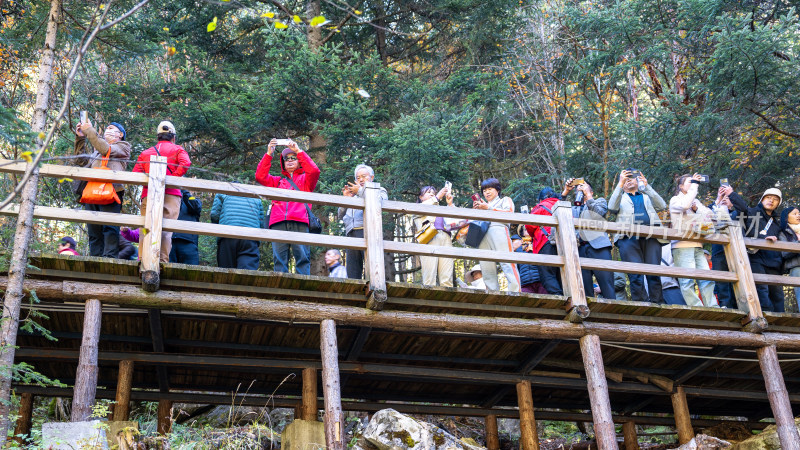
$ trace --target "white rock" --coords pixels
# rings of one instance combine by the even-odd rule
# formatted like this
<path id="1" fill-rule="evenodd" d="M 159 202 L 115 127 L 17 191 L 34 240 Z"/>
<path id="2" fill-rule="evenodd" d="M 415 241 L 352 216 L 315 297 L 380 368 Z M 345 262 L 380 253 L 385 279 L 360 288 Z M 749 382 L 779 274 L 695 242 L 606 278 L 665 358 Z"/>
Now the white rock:
<path id="1" fill-rule="evenodd" d="M 76 422 L 59 422 L 43 423 L 42 428 L 43 448 L 55 450 L 71 450 L 85 448 L 104 450 L 108 449 L 108 444 L 105 431 L 108 423 L 97 420 L 92 421 Z"/>
<path id="2" fill-rule="evenodd" d="M 484 448 L 470 445 L 457 440 L 454 436 L 435 426 L 415 419 L 391 409 L 386 409 L 376 412 L 362 434 L 367 441 L 381 450 L 478 450 Z"/>

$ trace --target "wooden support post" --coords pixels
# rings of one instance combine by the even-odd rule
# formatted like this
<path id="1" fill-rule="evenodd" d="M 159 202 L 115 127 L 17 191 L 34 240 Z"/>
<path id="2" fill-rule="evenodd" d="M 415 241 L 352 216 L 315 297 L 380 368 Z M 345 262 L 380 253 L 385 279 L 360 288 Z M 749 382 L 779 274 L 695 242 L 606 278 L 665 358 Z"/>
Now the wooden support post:
<path id="1" fill-rule="evenodd" d="M 695 434 L 692 426 L 685 392 L 683 386 L 678 386 L 675 393 L 671 394 L 671 397 L 678 436 L 678 438 L 680 445 L 686 444 L 694 438 Z"/>
<path id="2" fill-rule="evenodd" d="M 757 349 L 757 354 L 766 386 L 769 401 L 776 423 L 778 435 L 783 450 L 800 450 L 800 436 L 796 427 L 789 397 L 779 363 L 776 347 L 772 345 Z"/>
<path id="3" fill-rule="evenodd" d="M 539 446 L 538 435 L 534 413 L 534 408 L 532 398 L 532 394 L 530 381 L 525 380 L 517 383 L 516 386 L 520 419 L 520 428 L 521 432 L 520 441 L 520 448 L 523 450 L 539 450 Z"/>
<path id="4" fill-rule="evenodd" d="M 302 421 L 302 401 L 294 405 L 294 416 L 295 420 L 297 419 L 301 419 Z"/>
<path id="5" fill-rule="evenodd" d="M 625 450 L 639 450 L 638 438 L 636 430 L 636 426 L 635 422 L 627 421 L 623 425 L 624 446 Z"/>
<path id="6" fill-rule="evenodd" d="M 317 373 L 315 368 L 304 368 L 302 372 L 302 398 L 300 419 L 308 421 L 317 421 L 318 415 L 318 409 L 317 400 L 318 396 L 317 391 Z"/>
<path id="7" fill-rule="evenodd" d="M 741 225 L 732 223 L 727 229 L 729 234 L 729 243 L 724 246 L 725 254 L 730 270 L 736 273 L 738 280 L 733 286 L 738 308 L 749 315 L 744 320 L 747 331 L 760 332 L 767 328 L 767 323 L 763 316 L 759 301 L 746 247 L 744 241 Z"/>
<path id="8" fill-rule="evenodd" d="M 324 403 L 325 412 L 324 417 L 324 424 L 327 448 L 334 450 L 344 450 L 344 422 L 342 410 L 339 373 L 338 358 L 338 351 L 336 331 L 336 324 L 333 320 L 325 319 L 320 323 L 322 372 Z"/>
<path id="9" fill-rule="evenodd" d="M 158 290 L 160 285 L 160 258 L 162 238 L 163 212 L 167 163 L 167 158 L 160 156 L 151 156 L 149 168 L 149 178 L 144 228 L 140 234 L 140 242 L 139 251 L 141 264 L 140 269 L 142 281 L 142 287 L 145 291 L 154 292 Z"/>
<path id="10" fill-rule="evenodd" d="M 97 364 L 98 358 L 98 344 L 101 327 L 101 316 L 102 310 L 100 300 L 88 299 L 85 304 L 83 332 L 73 398 L 71 421 L 76 422 L 89 420 L 91 416 L 96 394 L 98 370 Z"/>
<path id="11" fill-rule="evenodd" d="M 561 275 L 564 293 L 567 298 L 568 318 L 570 322 L 577 323 L 588 317 L 589 311 L 585 294 L 574 224 L 571 206 L 570 202 L 558 201 L 553 210 L 553 215 L 558 221 L 556 236 L 558 254 L 564 257 L 565 264 L 561 267 Z"/>
<path id="12" fill-rule="evenodd" d="M 366 243 L 366 270 L 369 281 L 367 308 L 377 311 L 381 311 L 387 298 L 383 242 L 381 193 L 379 183 L 367 182 L 365 187 L 364 232 Z"/>
<path id="13" fill-rule="evenodd" d="M 599 337 L 595 335 L 588 335 L 580 338 L 579 342 L 586 375 L 596 440 L 600 449 L 618 449 L 616 433 L 612 416 L 608 388 Z"/>
<path id="14" fill-rule="evenodd" d="M 34 397 L 32 393 L 23 393 L 20 397 L 20 406 L 18 412 L 18 417 L 14 433 L 15 439 L 19 444 L 24 444 L 23 438 L 17 436 L 21 435 L 30 436 L 32 421 L 33 403 Z"/>
<path id="15" fill-rule="evenodd" d="M 172 405 L 172 401 L 164 399 L 160 399 L 158 404 L 157 415 L 157 431 L 159 435 L 164 435 L 168 434 L 171 430 L 172 420 L 171 413 Z"/>
<path id="16" fill-rule="evenodd" d="M 497 416 L 492 414 L 485 416 L 485 426 L 486 446 L 487 450 L 500 450 L 499 439 L 498 425 L 497 420 Z"/>
<path id="17" fill-rule="evenodd" d="M 130 400 L 134 362 L 131 360 L 123 360 L 119 362 L 118 378 L 116 390 L 116 400 L 114 408 L 113 420 L 118 421 L 125 421 L 129 420 Z"/>

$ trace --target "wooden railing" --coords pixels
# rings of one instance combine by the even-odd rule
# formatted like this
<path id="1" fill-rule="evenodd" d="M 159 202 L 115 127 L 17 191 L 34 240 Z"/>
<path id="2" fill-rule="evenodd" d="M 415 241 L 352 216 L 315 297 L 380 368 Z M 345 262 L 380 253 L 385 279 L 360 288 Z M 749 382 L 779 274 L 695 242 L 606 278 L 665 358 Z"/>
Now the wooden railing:
<path id="1" fill-rule="evenodd" d="M 595 270 L 710 280 L 733 283 L 739 307 L 749 313 L 745 323 L 759 331 L 766 327 L 755 289 L 755 283 L 800 286 L 800 278 L 751 273 L 746 248 L 800 252 L 800 244 L 748 239 L 743 237 L 741 228 L 734 223 L 724 234 L 703 235 L 689 234 L 671 228 L 624 224 L 573 218 L 569 203 L 559 201 L 551 216 L 436 206 L 379 199 L 379 184 L 369 183 L 364 198 L 304 192 L 254 185 L 190 178 L 166 176 L 166 164 L 163 158 L 153 156 L 150 174 L 100 170 L 58 165 L 43 165 L 40 169 L 40 176 L 81 180 L 102 179 L 118 183 L 148 187 L 148 211 L 143 215 L 117 214 L 40 206 L 35 208 L 35 218 L 97 224 L 112 223 L 116 225 L 146 228 L 140 247 L 143 288 L 150 291 L 158 289 L 160 230 L 212 236 L 363 250 L 366 254 L 369 289 L 367 303 L 371 309 L 381 310 L 386 298 L 384 258 L 386 252 L 560 267 L 570 320 L 578 322 L 587 317 L 588 309 L 580 273 L 582 268 Z M 187 189 L 191 191 L 300 202 L 365 210 L 364 238 L 359 238 L 240 227 L 166 219 L 161 216 L 165 188 Z M 435 216 L 552 227 L 556 229 L 558 255 L 500 252 L 472 248 L 446 247 L 383 240 L 381 212 Z M 575 229 L 591 230 L 671 240 L 681 240 L 724 245 L 730 271 L 702 270 L 579 257 L 574 235 Z M 26 163 L 9 162 L 0 166 L 0 172 L 23 173 Z M 17 215 L 18 207 L 12 204 L 0 212 L 5 215 Z"/>

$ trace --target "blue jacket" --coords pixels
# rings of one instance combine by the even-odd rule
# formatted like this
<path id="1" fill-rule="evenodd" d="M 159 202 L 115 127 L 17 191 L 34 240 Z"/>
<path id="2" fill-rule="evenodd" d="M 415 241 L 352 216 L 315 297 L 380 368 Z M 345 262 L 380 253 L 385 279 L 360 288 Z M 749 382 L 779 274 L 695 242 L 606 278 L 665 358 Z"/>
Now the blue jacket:
<path id="1" fill-rule="evenodd" d="M 199 222 L 202 209 L 202 205 L 201 200 L 194 198 L 187 190 L 181 189 L 182 198 L 178 220 Z M 172 237 L 173 240 L 180 239 L 192 242 L 196 244 L 198 243 L 198 235 L 185 233 L 174 233 Z"/>
<path id="2" fill-rule="evenodd" d="M 536 282 L 540 282 L 540 278 L 538 268 L 537 266 L 529 264 L 518 264 L 517 266 L 520 278 L 520 285 L 525 286 Z M 514 251 L 525 253 L 521 245 Z"/>
<path id="3" fill-rule="evenodd" d="M 262 203 L 260 199 L 255 198 L 232 196 L 224 194 L 217 194 L 214 199 L 210 215 L 212 223 L 218 223 L 222 225 L 226 225 L 257 228 L 263 228 L 264 220 L 264 212 Z"/>

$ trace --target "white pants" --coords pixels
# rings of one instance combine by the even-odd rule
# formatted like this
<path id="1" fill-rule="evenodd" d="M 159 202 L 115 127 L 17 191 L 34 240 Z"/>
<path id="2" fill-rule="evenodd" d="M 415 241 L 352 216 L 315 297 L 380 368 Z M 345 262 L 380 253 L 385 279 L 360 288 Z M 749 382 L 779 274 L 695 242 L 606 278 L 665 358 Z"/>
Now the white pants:
<path id="1" fill-rule="evenodd" d="M 454 263 L 453 259 L 441 257 L 429 256 L 420 256 L 423 284 L 427 286 L 437 286 L 437 273 L 440 286 L 453 287 L 453 269 Z M 428 243 L 428 245 L 448 247 L 452 247 L 452 241 L 450 236 L 445 232 L 440 230 Z"/>
<path id="2" fill-rule="evenodd" d="M 685 303 L 689 306 L 700 306 L 717 307 L 719 306 L 714 295 L 714 290 L 715 282 L 708 280 L 697 280 L 689 278 L 679 278 L 678 280 Z M 687 247 L 677 248 L 672 249 L 673 258 L 675 267 L 709 270 L 708 262 L 701 247 Z M 699 298 L 695 290 L 695 283 L 697 283 L 702 299 Z"/>
<path id="3" fill-rule="evenodd" d="M 494 225 L 489 227 L 487 232 L 479 245 L 478 249 L 492 250 L 498 252 L 513 252 L 512 246 L 507 226 L 500 226 Z M 480 261 L 480 265 L 482 273 L 487 289 L 492 290 L 499 290 L 496 263 L 487 261 Z M 520 278 L 515 264 L 503 262 L 500 265 L 507 279 L 509 292 L 520 292 Z"/>

